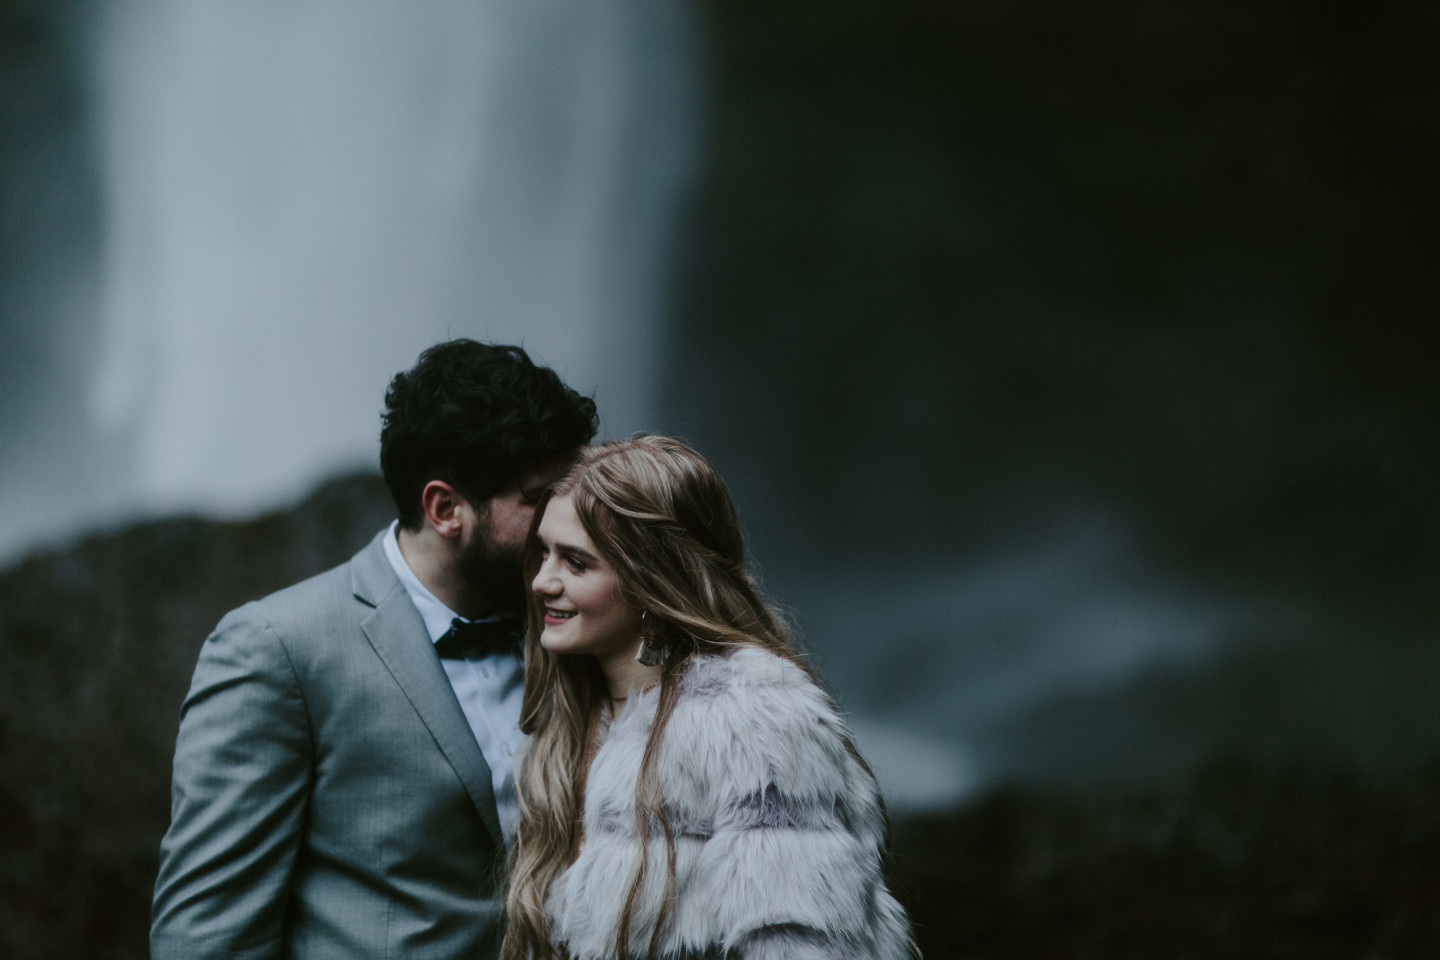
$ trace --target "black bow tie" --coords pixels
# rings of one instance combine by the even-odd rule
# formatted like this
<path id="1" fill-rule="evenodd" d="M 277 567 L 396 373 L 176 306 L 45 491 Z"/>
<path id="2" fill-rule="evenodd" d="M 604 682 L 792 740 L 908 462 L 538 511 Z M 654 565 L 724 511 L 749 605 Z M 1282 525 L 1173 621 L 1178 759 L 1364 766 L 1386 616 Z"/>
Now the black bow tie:
<path id="1" fill-rule="evenodd" d="M 441 659 L 475 659 L 496 654 L 519 654 L 523 623 L 519 617 L 511 617 L 482 621 L 467 621 L 457 618 L 453 619 L 450 629 L 433 644 Z"/>

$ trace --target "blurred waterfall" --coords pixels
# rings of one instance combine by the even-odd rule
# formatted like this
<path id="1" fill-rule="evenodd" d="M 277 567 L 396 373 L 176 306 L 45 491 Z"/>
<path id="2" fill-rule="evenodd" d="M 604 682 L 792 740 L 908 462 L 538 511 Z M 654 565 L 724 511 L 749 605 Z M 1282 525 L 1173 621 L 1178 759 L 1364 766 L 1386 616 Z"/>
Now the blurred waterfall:
<path id="1" fill-rule="evenodd" d="M 1075 513 L 1034 534 L 967 558 L 939 557 L 889 565 L 836 562 L 821 579 L 795 571 L 792 597 L 833 681 L 863 718 L 856 725 L 857 740 L 890 788 L 886 798 L 897 811 L 942 805 L 1016 772 L 996 735 L 1051 698 L 1112 690 L 1157 669 L 1192 672 L 1245 646 L 1258 625 L 1284 626 L 1290 615 L 1176 576 L 1148 557 L 1136 533 L 1112 513 L 1093 508 Z"/>
<path id="2" fill-rule="evenodd" d="M 216 4 L 134 0 L 98 7 L 93 30 L 103 203 L 95 364 L 72 442 L 90 450 L 62 513 L 31 491 L 7 491 L 7 500 L 27 507 L 0 518 L 0 550 L 134 512 L 246 512 L 292 497 L 333 471 L 374 464 L 381 402 L 387 380 L 429 344 L 455 335 L 520 343 L 600 404 L 606 432 L 627 432 L 648 424 L 663 338 L 663 296 L 675 214 L 689 179 L 697 138 L 697 74 L 688 4 L 568 0 L 407 4 L 293 0 Z"/>

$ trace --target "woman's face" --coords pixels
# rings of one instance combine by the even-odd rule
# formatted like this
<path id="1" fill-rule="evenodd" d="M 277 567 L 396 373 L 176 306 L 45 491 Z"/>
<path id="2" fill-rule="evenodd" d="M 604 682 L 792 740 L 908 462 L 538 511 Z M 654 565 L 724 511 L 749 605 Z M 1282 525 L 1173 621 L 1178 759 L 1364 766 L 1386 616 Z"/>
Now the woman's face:
<path id="1" fill-rule="evenodd" d="M 642 633 L 640 613 L 624 599 L 619 576 L 610 564 L 601 557 L 583 528 L 569 496 L 557 496 L 550 500 L 537 530 L 542 561 L 530 587 L 542 603 L 544 628 L 539 641 L 545 649 L 555 653 L 587 653 L 603 658 L 635 655 Z"/>

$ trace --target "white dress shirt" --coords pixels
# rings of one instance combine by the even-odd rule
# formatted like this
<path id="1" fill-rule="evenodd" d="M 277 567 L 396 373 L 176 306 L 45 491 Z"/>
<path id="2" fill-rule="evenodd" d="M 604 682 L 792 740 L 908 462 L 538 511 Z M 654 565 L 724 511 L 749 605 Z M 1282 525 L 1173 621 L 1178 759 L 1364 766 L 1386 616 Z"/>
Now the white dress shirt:
<path id="1" fill-rule="evenodd" d="M 518 824 L 519 811 L 514 780 L 514 763 L 526 738 L 518 728 L 523 691 L 523 669 L 519 657 L 507 654 L 496 654 L 473 659 L 442 659 L 442 664 L 491 772 L 498 816 L 508 844 Z M 397 521 L 392 523 L 384 540 L 384 549 L 389 562 L 423 619 L 432 644 L 445 634 L 458 615 L 432 594 L 415 576 L 399 549 Z"/>

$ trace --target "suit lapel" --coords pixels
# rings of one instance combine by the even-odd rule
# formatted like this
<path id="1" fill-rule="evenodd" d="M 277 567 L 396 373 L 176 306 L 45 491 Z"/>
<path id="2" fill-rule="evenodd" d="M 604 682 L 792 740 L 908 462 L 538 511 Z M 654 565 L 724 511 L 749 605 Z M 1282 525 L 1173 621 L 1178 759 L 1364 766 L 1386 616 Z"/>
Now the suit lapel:
<path id="1" fill-rule="evenodd" d="M 431 734 L 462 783 L 478 813 L 503 849 L 504 837 L 497 815 L 490 769 L 464 715 L 447 675 L 435 654 L 422 620 L 386 559 L 379 537 L 352 560 L 352 578 L 356 597 L 376 608 L 360 623 L 363 632 Z"/>

